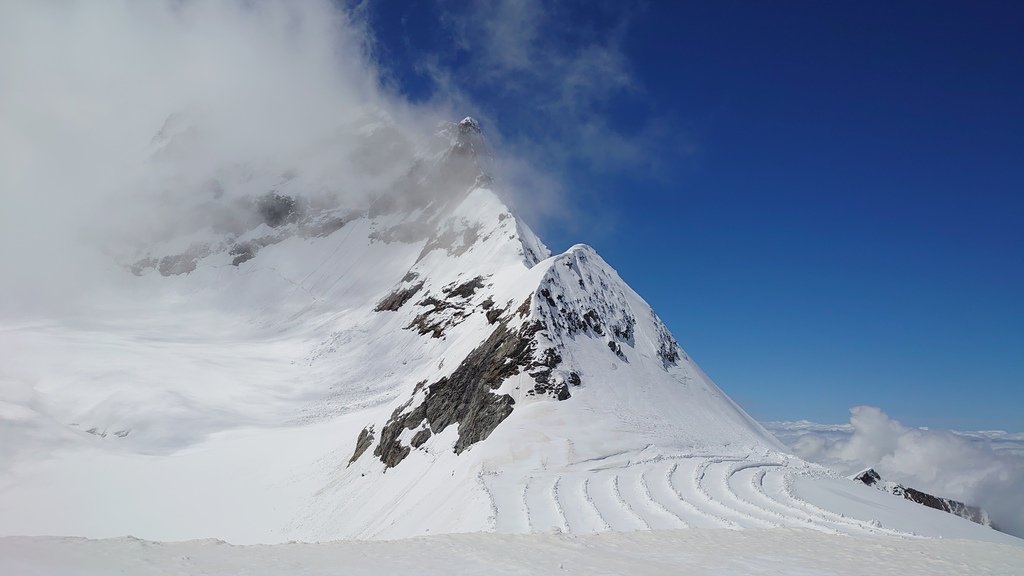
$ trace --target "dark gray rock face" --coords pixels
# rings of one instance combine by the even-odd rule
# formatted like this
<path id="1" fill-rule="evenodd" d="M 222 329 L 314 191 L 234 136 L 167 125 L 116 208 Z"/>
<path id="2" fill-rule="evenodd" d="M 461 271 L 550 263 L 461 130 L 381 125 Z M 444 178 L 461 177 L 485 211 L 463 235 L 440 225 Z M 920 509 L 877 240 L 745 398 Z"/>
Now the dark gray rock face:
<path id="1" fill-rule="evenodd" d="M 469 354 L 451 374 L 426 387 L 426 396 L 414 409 L 407 411 L 410 402 L 396 410 L 382 431 L 381 440 L 375 453 L 387 467 L 395 466 L 410 453 L 410 447 L 402 445 L 398 438 L 403 429 L 415 429 L 426 423 L 425 427 L 412 438 L 413 447 L 423 443 L 433 434 L 439 433 L 455 423 L 459 425 L 459 436 L 454 448 L 458 454 L 485 438 L 512 412 L 514 401 L 510 395 L 493 393 L 508 378 L 532 366 L 535 348 L 534 335 L 543 327 L 539 324 L 528 324 L 516 331 L 509 329 L 507 320 L 500 323 L 486 340 Z"/>
<path id="2" fill-rule="evenodd" d="M 167 276 L 185 274 L 189 273 L 195 270 L 197 266 L 197 260 L 195 256 L 188 253 L 162 257 L 156 267 L 162 276 Z"/>
<path id="3" fill-rule="evenodd" d="M 378 457 L 388 468 L 394 467 L 410 454 L 411 448 L 408 446 L 403 446 L 398 438 L 401 433 L 403 428 L 414 428 L 419 424 L 408 422 L 408 426 L 405 418 L 399 416 L 393 415 L 392 418 L 382 429 L 380 442 L 374 450 L 374 456 Z"/>
<path id="4" fill-rule="evenodd" d="M 443 337 L 448 329 L 461 323 L 473 313 L 469 306 L 469 301 L 478 289 L 484 287 L 484 278 L 479 276 L 460 284 L 453 284 L 442 288 L 443 299 L 429 295 L 416 304 L 426 308 L 422 313 L 418 314 L 406 328 L 416 330 L 419 334 L 439 338 Z"/>
<path id="5" fill-rule="evenodd" d="M 259 215 L 268 226 L 275 228 L 287 223 L 294 221 L 297 217 L 297 203 L 295 198 L 274 192 L 270 192 L 256 200 L 256 210 Z"/>
<path id="6" fill-rule="evenodd" d="M 229 255 L 233 256 L 232 265 L 237 266 L 255 257 L 258 251 L 264 247 L 278 243 L 286 238 L 283 236 L 277 236 L 270 235 L 236 244 L 229 250 Z"/>
<path id="7" fill-rule="evenodd" d="M 317 218 L 307 218 L 300 221 L 298 228 L 298 234 L 304 238 L 309 238 L 313 237 L 322 238 L 330 235 L 339 230 L 356 217 L 354 214 L 349 214 L 343 217 L 337 216 L 332 216 Z"/>
<path id="8" fill-rule="evenodd" d="M 370 235 L 370 240 L 383 242 L 388 244 L 397 242 L 409 244 L 425 240 L 430 238 L 431 231 L 426 223 L 418 221 L 401 223 L 386 229 L 373 231 Z"/>
<path id="9" fill-rule="evenodd" d="M 901 495 L 908 500 L 939 510 L 959 516 L 983 525 L 991 525 L 987 515 L 981 508 L 968 505 L 960 501 L 936 496 L 908 487 L 897 486 L 892 492 L 897 495 Z"/>
<path id="10" fill-rule="evenodd" d="M 476 225 L 463 228 L 448 227 L 434 234 L 425 245 L 417 259 L 417 263 L 433 250 L 443 250 L 450 256 L 458 257 L 464 254 L 476 243 L 479 238 L 480 226 Z"/>
<path id="11" fill-rule="evenodd" d="M 499 309 L 491 309 L 486 311 L 485 316 L 489 324 L 494 324 L 501 316 L 505 311 L 504 309 Z"/>
<path id="12" fill-rule="evenodd" d="M 356 461 L 373 443 L 374 439 L 373 427 L 371 426 L 363 429 L 358 437 L 353 454 L 349 461 L 349 464 Z"/>
<path id="13" fill-rule="evenodd" d="M 190 273 L 196 269 L 198 260 L 210 255 L 214 249 L 209 245 L 199 243 L 191 245 L 184 253 L 167 255 L 160 258 L 148 256 L 133 263 L 128 268 L 135 276 L 141 276 L 146 270 L 155 268 L 162 276 L 170 276 Z"/>
<path id="14" fill-rule="evenodd" d="M 529 366 L 530 372 L 536 383 L 533 389 L 526 393 L 531 396 L 547 394 L 560 401 L 569 399 L 571 395 L 567 385 L 575 381 L 575 385 L 580 385 L 580 379 L 578 373 L 572 372 L 567 380 L 563 380 L 554 376 L 553 371 L 564 361 L 554 348 L 549 348 L 544 351 L 539 361 L 534 362 Z"/>
<path id="15" fill-rule="evenodd" d="M 405 328 L 415 330 L 422 335 L 430 335 L 434 338 L 443 338 L 446 328 L 456 325 L 466 316 L 464 307 L 450 302 L 432 297 L 427 297 L 416 304 L 428 308 L 420 314 Z M 441 314 L 449 310 L 453 312 L 449 315 Z"/>
<path id="16" fill-rule="evenodd" d="M 891 483 L 887 485 L 882 480 L 881 476 L 873 469 L 868 469 L 853 478 L 868 486 L 872 486 L 922 505 L 956 515 L 982 525 L 992 526 L 987 513 L 979 507 L 971 506 L 956 500 L 936 496 L 898 484 Z"/>
<path id="17" fill-rule="evenodd" d="M 488 154 L 485 144 L 482 137 L 482 130 L 478 122 L 474 118 L 467 117 L 458 123 L 447 127 L 446 129 L 448 136 L 453 139 L 448 154 L 472 157 L 480 155 Z"/>
<path id="18" fill-rule="evenodd" d="M 682 356 L 681 348 L 658 317 L 651 311 L 658 327 L 658 335 L 659 347 L 658 354 L 659 358 L 662 362 L 664 368 L 668 369 L 671 366 L 677 365 Z"/>
<path id="19" fill-rule="evenodd" d="M 259 250 L 260 246 L 254 242 L 244 242 L 237 244 L 230 249 L 229 254 L 232 258 L 232 265 L 237 267 L 241 264 L 250 260 L 255 257 L 257 251 Z"/>
<path id="20" fill-rule="evenodd" d="M 374 309 L 376 311 L 397 311 L 417 293 L 423 287 L 424 283 L 420 282 L 416 284 L 405 288 L 398 289 L 393 292 L 380 301 Z"/>
<path id="21" fill-rule="evenodd" d="M 236 222 L 228 223 L 217 221 L 210 223 L 210 231 L 226 236 L 214 242 L 193 244 L 185 252 L 160 256 L 149 255 L 130 264 L 127 269 L 139 277 L 153 268 L 164 276 L 187 274 L 195 270 L 200 260 L 212 255 L 227 252 L 233 266 L 238 266 L 256 257 L 260 250 L 294 236 L 305 238 L 329 236 L 360 215 L 356 211 L 341 215 L 335 210 L 321 210 L 314 212 L 309 209 L 309 202 L 299 197 L 295 198 L 272 192 L 254 199 L 237 199 L 230 215 L 240 215 Z M 238 235 L 258 227 L 262 221 L 275 229 L 272 233 L 244 241 L 237 241 Z"/>
<path id="22" fill-rule="evenodd" d="M 872 469 L 868 469 L 855 477 L 854 479 L 863 483 L 868 486 L 873 486 L 877 483 L 881 481 L 881 477 L 876 471 Z"/>
<path id="23" fill-rule="evenodd" d="M 478 276 L 466 282 L 453 287 L 444 289 L 443 291 L 450 296 L 461 298 L 470 298 L 474 294 L 476 290 L 482 288 L 484 284 L 484 280 L 482 276 Z"/>
<path id="24" fill-rule="evenodd" d="M 432 434 L 429 428 L 425 428 L 417 432 L 411 439 L 410 443 L 413 448 L 418 448 L 424 444 L 431 436 Z"/>
<path id="25" fill-rule="evenodd" d="M 455 452 L 460 453 L 476 442 L 485 439 L 501 421 L 511 413 L 514 402 L 510 395 L 495 395 L 492 390 L 497 388 L 508 378 L 520 372 L 522 368 L 530 364 L 534 348 L 533 336 L 540 327 L 528 324 L 515 333 L 509 330 L 506 323 L 501 323 L 486 341 L 468 355 L 451 376 L 443 378 L 429 387 L 425 402 L 425 417 L 434 433 L 439 433 L 452 424 L 459 423 L 459 439 L 456 443 Z"/>

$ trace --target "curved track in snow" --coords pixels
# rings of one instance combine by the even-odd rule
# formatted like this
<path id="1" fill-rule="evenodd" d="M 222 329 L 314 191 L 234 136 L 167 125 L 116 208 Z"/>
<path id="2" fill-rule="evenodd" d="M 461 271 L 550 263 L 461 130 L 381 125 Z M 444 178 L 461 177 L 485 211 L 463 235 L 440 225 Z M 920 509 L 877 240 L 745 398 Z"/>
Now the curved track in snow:
<path id="1" fill-rule="evenodd" d="M 829 534 L 865 534 L 905 536 L 909 534 L 845 516 L 801 499 L 792 490 L 793 478 L 809 472 L 783 459 L 755 459 L 736 456 L 680 455 L 633 460 L 619 459 L 618 463 L 585 462 L 557 470 L 543 470 L 515 479 L 505 473 L 482 478 L 494 512 L 494 529 L 499 532 L 563 532 L 580 533 L 691 528 L 739 529 L 784 527 L 810 529 Z"/>

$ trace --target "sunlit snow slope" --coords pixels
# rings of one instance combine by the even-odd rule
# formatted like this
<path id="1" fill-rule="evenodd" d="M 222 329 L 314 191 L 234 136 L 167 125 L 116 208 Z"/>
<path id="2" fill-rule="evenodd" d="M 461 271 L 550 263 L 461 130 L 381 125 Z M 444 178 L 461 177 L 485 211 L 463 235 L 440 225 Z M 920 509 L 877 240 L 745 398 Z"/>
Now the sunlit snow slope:
<path id="1" fill-rule="evenodd" d="M 683 528 L 802 527 L 828 533 L 958 537 L 1004 542 L 1020 540 L 869 488 L 795 458 L 721 391 L 680 348 L 655 313 L 594 250 L 581 244 L 554 256 L 504 202 L 478 168 L 472 147 L 478 127 L 467 118 L 448 151 L 415 178 L 419 188 L 443 187 L 421 197 L 377 200 L 369 209 L 311 209 L 300 218 L 288 205 L 240 235 L 216 235 L 156 247 L 122 274 L 124 291 L 86 314 L 0 326 L 0 535 L 134 536 L 164 540 L 215 537 L 238 543 L 355 538 L 377 539 L 450 532 L 587 532 Z"/>

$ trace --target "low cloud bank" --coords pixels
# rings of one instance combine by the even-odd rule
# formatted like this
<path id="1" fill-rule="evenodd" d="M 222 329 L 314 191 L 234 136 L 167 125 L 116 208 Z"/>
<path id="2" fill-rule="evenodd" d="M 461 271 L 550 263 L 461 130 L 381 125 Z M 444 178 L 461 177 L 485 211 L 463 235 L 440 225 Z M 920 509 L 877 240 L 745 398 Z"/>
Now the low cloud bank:
<path id="1" fill-rule="evenodd" d="M 805 422 L 769 423 L 768 427 L 802 458 L 829 466 L 845 474 L 852 474 L 872 466 L 885 478 L 940 496 L 948 497 L 985 508 L 998 528 L 1018 536 L 1024 536 L 1024 436 L 997 432 L 967 433 L 906 427 L 876 407 L 858 406 L 851 409 L 849 425 L 830 426 Z"/>

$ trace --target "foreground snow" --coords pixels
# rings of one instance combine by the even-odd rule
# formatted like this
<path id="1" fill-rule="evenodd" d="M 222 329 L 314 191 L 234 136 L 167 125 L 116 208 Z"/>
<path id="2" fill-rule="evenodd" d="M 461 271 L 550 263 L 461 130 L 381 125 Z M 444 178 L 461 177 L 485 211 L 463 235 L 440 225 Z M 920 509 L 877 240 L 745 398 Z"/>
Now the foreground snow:
<path id="1" fill-rule="evenodd" d="M 527 535 L 457 534 L 392 541 L 340 541 L 328 543 L 236 546 L 215 540 L 162 543 L 129 538 L 102 540 L 37 537 L 0 538 L 0 573 L 25 575 L 174 574 L 248 574 L 252 575 L 361 574 L 756 574 L 957 575 L 1019 575 L 1024 564 L 1024 547 L 960 540 L 909 540 L 861 536 L 839 536 L 801 529 L 745 530 L 669 530 L 585 535 L 539 534 Z"/>

